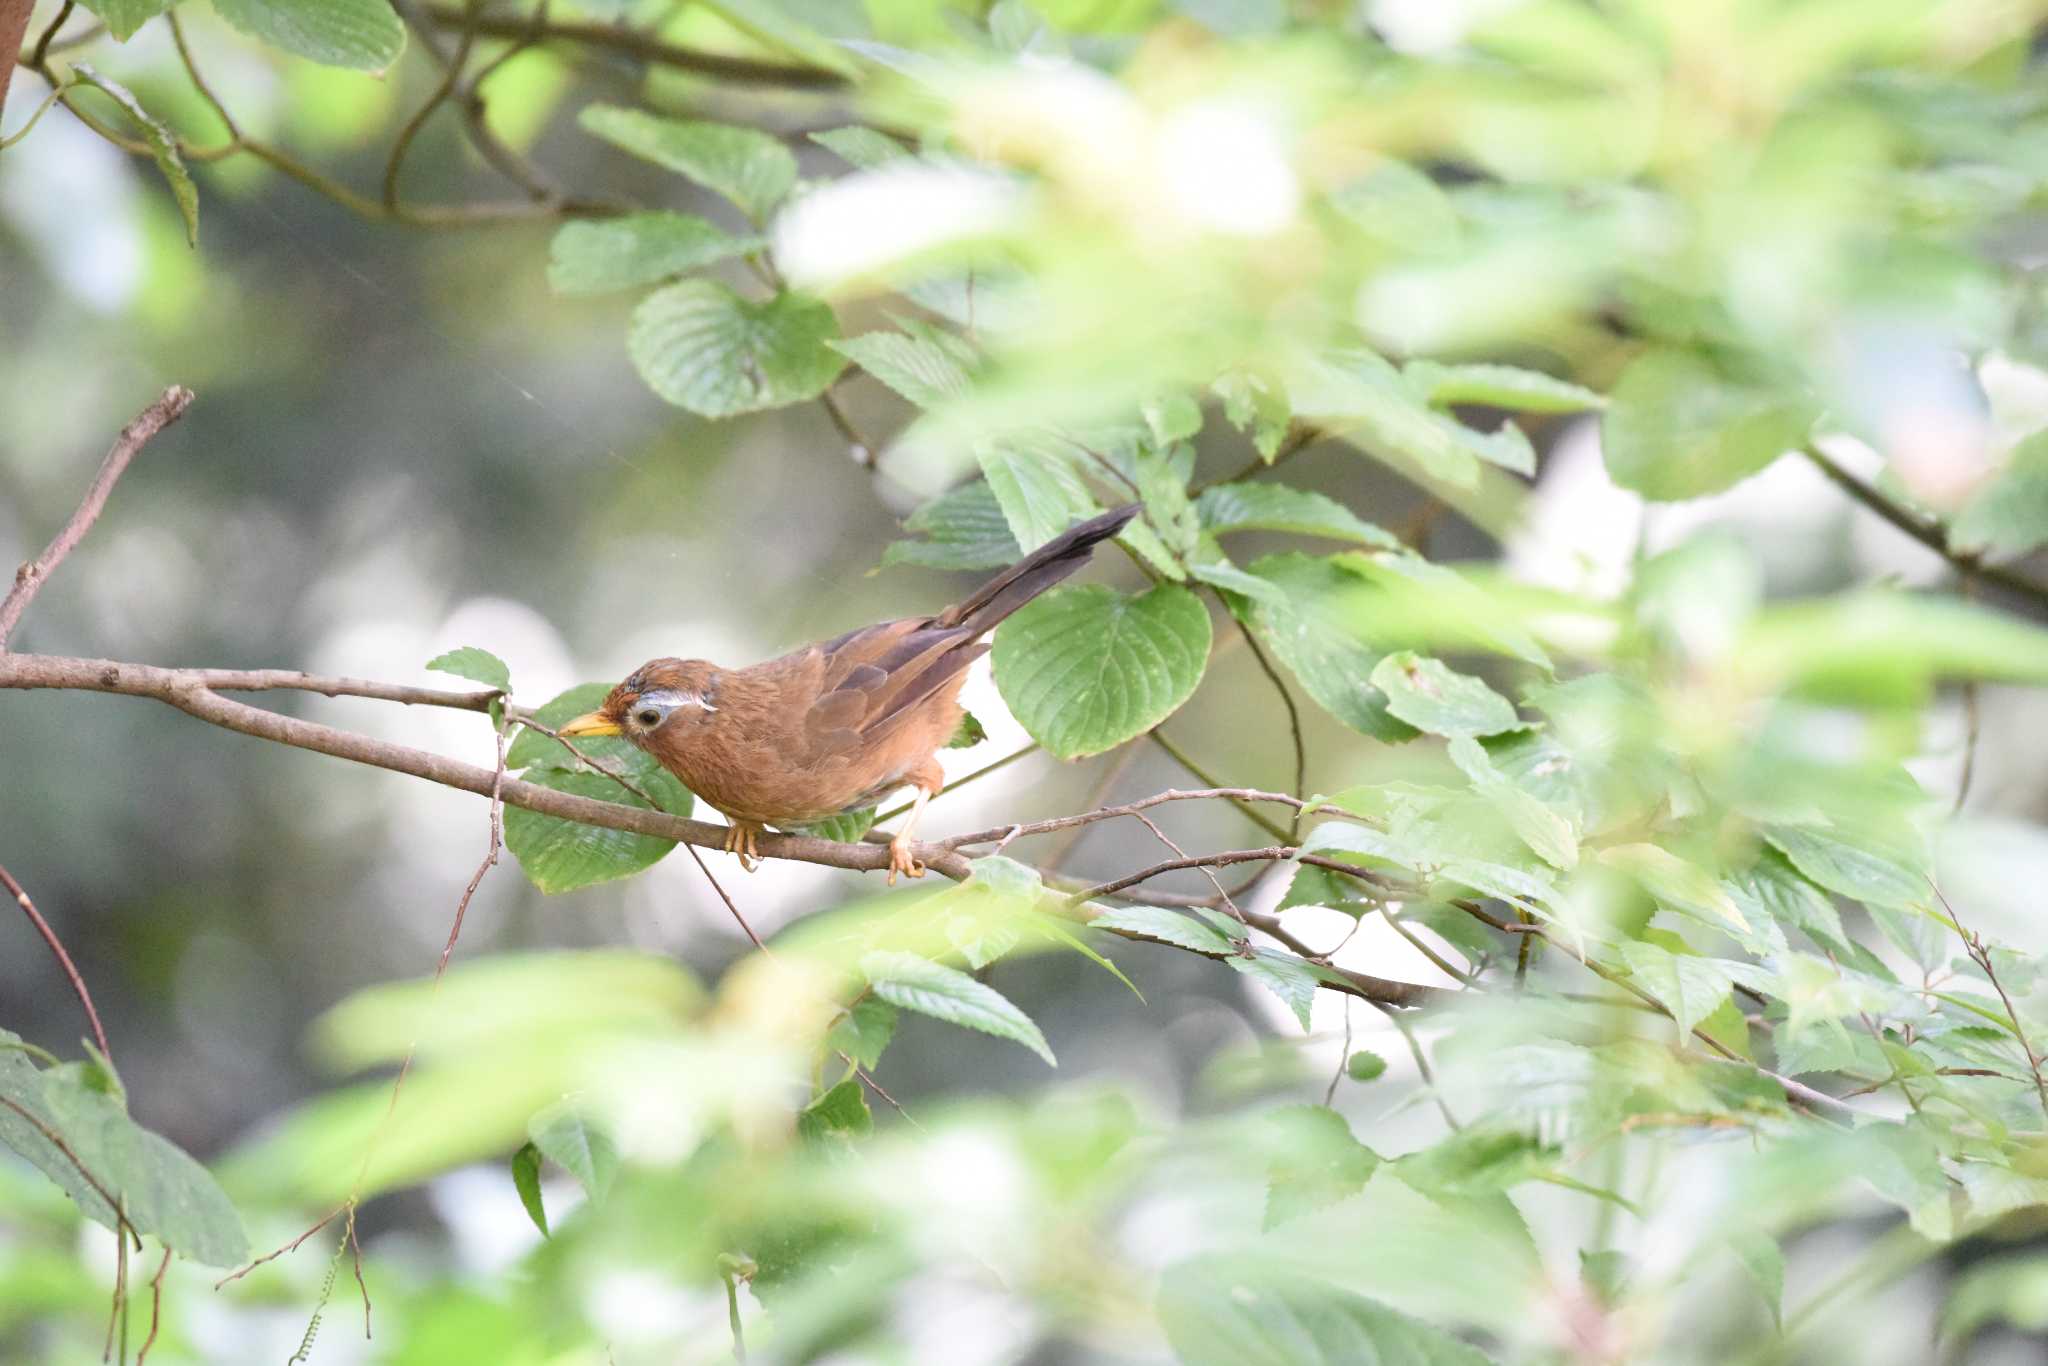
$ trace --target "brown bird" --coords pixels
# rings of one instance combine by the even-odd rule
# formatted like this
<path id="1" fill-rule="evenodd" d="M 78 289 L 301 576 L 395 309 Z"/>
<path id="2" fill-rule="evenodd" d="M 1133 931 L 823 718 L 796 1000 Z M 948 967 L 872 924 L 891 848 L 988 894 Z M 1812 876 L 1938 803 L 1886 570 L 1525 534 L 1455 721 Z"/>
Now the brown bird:
<path id="1" fill-rule="evenodd" d="M 1097 544 L 1118 534 L 1139 512 L 1133 503 L 1077 524 L 1016 563 L 962 602 L 936 615 L 878 623 L 746 668 L 725 670 L 707 661 L 660 657 L 641 666 L 610 692 L 602 706 L 561 726 L 561 736 L 624 735 L 731 820 L 725 846 L 751 870 L 757 860 L 756 839 L 764 826 L 805 826 L 868 805 L 907 784 L 917 790 L 910 816 L 890 843 L 889 879 L 923 876 L 925 868 L 911 856 L 913 832 L 924 804 L 945 782 L 935 753 L 954 736 L 964 714 L 958 700 L 968 665 L 991 648 L 982 639 L 1003 620 L 1083 566 Z"/>

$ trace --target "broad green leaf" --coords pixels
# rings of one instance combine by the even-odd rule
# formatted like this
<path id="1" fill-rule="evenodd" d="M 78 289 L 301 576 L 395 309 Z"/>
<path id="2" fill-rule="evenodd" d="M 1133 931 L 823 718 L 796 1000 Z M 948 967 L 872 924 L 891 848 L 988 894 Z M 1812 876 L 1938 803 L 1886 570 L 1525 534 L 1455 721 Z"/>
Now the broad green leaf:
<path id="1" fill-rule="evenodd" d="M 1284 608 L 1287 602 L 1284 591 L 1269 581 L 1224 561 L 1197 561 L 1187 564 L 1187 575 L 1195 580 L 1246 598 L 1262 600 L 1269 605 Z"/>
<path id="2" fill-rule="evenodd" d="M 1576 867 L 1579 860 L 1579 833 L 1569 815 L 1519 786 L 1496 767 L 1486 749 L 1468 734 L 1453 737 L 1446 751 L 1461 771 L 1472 780 L 1475 789 L 1503 816 L 1519 838 L 1550 865 L 1566 872 Z"/>
<path id="3" fill-rule="evenodd" d="M 757 129 L 710 122 L 661 117 L 641 110 L 601 104 L 584 107 L 578 119 L 585 130 L 633 155 L 676 172 L 730 200 L 755 224 L 763 223 L 794 187 L 797 171 L 795 156 L 779 140 Z"/>
<path id="4" fill-rule="evenodd" d="M 1357 1050 L 1349 1056 L 1346 1063 L 1346 1071 L 1351 1080 L 1363 1083 L 1370 1082 L 1377 1079 L 1385 1073 L 1388 1065 L 1383 1057 L 1369 1050 Z"/>
<path id="5" fill-rule="evenodd" d="M 1132 598 L 1100 585 L 1058 587 L 1028 604 L 997 629 L 994 646 L 994 676 L 1004 701 L 1027 732 L 1057 758 L 1072 759 L 1108 750 L 1151 729 L 1176 711 L 1193 692 L 1203 676 L 1211 641 L 1210 618 L 1200 599 L 1180 585 L 1163 584 Z"/>
<path id="6" fill-rule="evenodd" d="M 1782 1323 L 1782 1308 L 1785 1274 L 1783 1253 L 1776 1239 L 1763 1232 L 1747 1231 L 1732 1235 L 1729 1246 L 1766 1300 L 1774 1324 Z"/>
<path id="7" fill-rule="evenodd" d="M 1931 900 L 1932 886 L 1926 873 L 1899 860 L 1896 850 L 1853 841 L 1835 832 L 1812 826 L 1778 824 L 1765 827 L 1763 836 L 1789 859 L 1801 874 L 1828 890 L 1851 899 L 1885 907 L 1920 907 Z"/>
<path id="8" fill-rule="evenodd" d="M 1600 852 L 1599 862 L 1631 874 L 1648 894 L 1675 911 L 1746 932 L 1751 928 L 1739 908 L 1714 876 L 1706 870 L 1652 843 L 1635 843 L 1608 847 Z"/>
<path id="9" fill-rule="evenodd" d="M 555 293 L 569 295 L 593 294 L 633 288 L 669 278 L 694 268 L 758 249 L 764 244 L 760 237 L 731 235 L 700 217 L 679 213 L 651 210 L 607 219 L 570 221 L 558 229 L 551 243 L 548 281 Z"/>
<path id="10" fill-rule="evenodd" d="M 518 770 L 530 767 L 576 769 L 583 763 L 564 743 L 533 729 L 522 728 L 507 749 L 507 769 Z M 613 686 L 606 683 L 586 683 L 568 689 L 531 713 L 534 720 L 555 730 L 576 717 L 599 708 Z M 645 765 L 654 761 L 622 736 L 612 737 L 595 736 L 573 739 L 577 751 L 637 779 Z"/>
<path id="11" fill-rule="evenodd" d="M 1426 405 L 1386 360 L 1367 352 L 1352 352 L 1308 364 L 1289 386 L 1289 397 L 1296 415 L 1319 421 L 1369 453 L 1461 490 L 1477 487 L 1481 460 L 1525 476 L 1534 473 L 1534 454 L 1525 435 L 1510 422 L 1493 433 L 1481 433 Z"/>
<path id="12" fill-rule="evenodd" d="M 1470 736 L 1491 735 L 1516 728 L 1520 723 L 1512 703 L 1489 687 L 1483 680 L 1453 671 L 1438 660 L 1404 652 L 1386 656 L 1374 667 L 1369 681 L 1385 695 L 1387 711 L 1421 731 L 1441 736 Z"/>
<path id="13" fill-rule="evenodd" d="M 977 479 L 920 506 L 904 523 L 906 530 L 921 533 L 924 539 L 894 541 L 884 550 L 882 565 L 908 564 L 937 569 L 989 569 L 1007 566 L 1023 554 L 995 493 L 986 480 Z"/>
<path id="14" fill-rule="evenodd" d="M 1156 533 L 1169 553 L 1166 566 L 1170 572 L 1197 550 L 1201 532 L 1199 518 L 1188 494 L 1186 469 L 1192 460 L 1176 460 L 1171 453 L 1145 448 L 1136 453 L 1135 468 L 1140 494 L 1146 513 L 1145 525 Z M 1191 454 L 1191 448 L 1179 445 L 1174 451 Z"/>
<path id="15" fill-rule="evenodd" d="M 2003 468 L 1970 498 L 1949 529 L 1949 542 L 1956 551 L 2004 557 L 2022 555 L 2048 542 L 2048 429 L 2027 437 L 2011 451 Z"/>
<path id="16" fill-rule="evenodd" d="M 878 331 L 829 343 L 833 349 L 847 357 L 880 382 L 919 408 L 929 408 L 967 392 L 975 359 L 972 348 L 947 333 L 920 325 L 916 333 Z"/>
<path id="17" fill-rule="evenodd" d="M 833 1024 L 826 1037 L 825 1048 L 834 1055 L 843 1054 L 859 1066 L 869 1068 L 875 1067 L 893 1036 L 897 1020 L 896 1008 L 886 1001 L 866 996 L 856 1003 Z"/>
<path id="18" fill-rule="evenodd" d="M 691 278 L 656 291 L 635 308 L 628 336 L 629 353 L 641 377 L 662 399 L 703 416 L 717 418 L 784 406 L 819 396 L 841 372 L 846 361 L 827 344 L 837 336 L 837 324 L 829 305 L 809 296 L 786 292 L 756 303 L 711 280 Z"/>
<path id="19" fill-rule="evenodd" d="M 1467 1197 L 1494 1194 L 1531 1179 L 1553 1167 L 1554 1153 L 1536 1137 L 1515 1129 L 1482 1127 L 1474 1125 L 1450 1135 L 1431 1146 L 1398 1158 L 1393 1166 L 1403 1181 L 1431 1196 Z"/>
<path id="20" fill-rule="evenodd" d="M 1376 739 L 1391 741 L 1412 737 L 1413 729 L 1388 712 L 1385 694 L 1369 680 L 1383 654 L 1359 635 L 1354 623 L 1366 614 L 1374 594 L 1370 586 L 1330 561 L 1296 554 L 1261 558 L 1250 569 L 1285 593 L 1285 606 L 1260 598 L 1251 600 L 1246 616 L 1261 640 L 1271 648 L 1317 702 L 1346 725 Z"/>
<path id="21" fill-rule="evenodd" d="M 2048 630 L 1993 609 L 1947 597 L 1873 589 L 1825 598 L 1789 602 L 1762 609 L 1730 653 L 1730 669 L 1756 692 L 1793 689 L 1822 700 L 1885 705 L 1923 703 L 1934 682 L 1943 678 L 1979 678 L 2030 684 L 2048 683 Z"/>
<path id="22" fill-rule="evenodd" d="M 1315 994 L 1320 980 L 1310 965 L 1292 955 L 1265 948 L 1256 948 L 1248 955 L 1242 952 L 1233 953 L 1223 960 L 1231 968 L 1267 987 L 1292 1011 L 1304 1030 L 1308 1029 Z"/>
<path id="23" fill-rule="evenodd" d="M 1263 1226 L 1268 1231 L 1298 1215 L 1317 1210 L 1360 1191 L 1380 1163 L 1377 1154 L 1356 1140 L 1346 1119 L 1327 1107 L 1306 1105 L 1285 1107 L 1268 1118 L 1267 1178 L 1268 1184 Z"/>
<path id="24" fill-rule="evenodd" d="M 1322 494 L 1275 484 L 1243 482 L 1210 487 L 1201 494 L 1197 506 L 1203 528 L 1214 534 L 1253 530 L 1288 532 L 1355 542 L 1374 547 L 1393 549 L 1401 545 L 1396 538 L 1379 527 L 1358 518 L 1338 502 Z"/>
<path id="25" fill-rule="evenodd" d="M 1089 923 L 1096 928 L 1133 934 L 1210 955 L 1228 955 L 1236 952 L 1237 944 L 1203 920 L 1160 907 L 1129 906 L 1114 909 L 1092 918 Z"/>
<path id="26" fill-rule="evenodd" d="M 508 666 L 495 655 L 476 647 L 464 646 L 444 653 L 429 661 L 425 667 L 429 670 L 443 672 L 479 683 L 502 692 L 511 691 L 511 680 Z"/>
<path id="27" fill-rule="evenodd" d="M 550 1236 L 550 1230 L 539 1179 L 542 1156 L 539 1149 L 532 1141 L 528 1141 L 515 1151 L 510 1162 L 510 1173 L 517 1193 L 530 1219 L 544 1236 Z"/>
<path id="28" fill-rule="evenodd" d="M 629 876 L 652 865 L 671 851 L 674 842 L 665 839 L 561 819 L 509 805 L 504 811 L 504 842 L 533 884 L 545 893 L 559 893 Z M 601 773 L 540 769 L 525 774 L 527 781 L 555 790 L 644 809 L 649 805 Z M 686 817 L 692 808 L 692 794 L 663 769 L 639 784 L 673 814 Z"/>
<path id="29" fill-rule="evenodd" d="M 912 154 L 892 137 L 873 129 L 856 125 L 810 133 L 810 140 L 825 147 L 858 169 L 867 170 L 908 158 Z"/>
<path id="30" fill-rule="evenodd" d="M 1733 979 L 1723 966 L 1714 960 L 1696 956 L 1676 954 L 1654 944 L 1630 940 L 1622 945 L 1621 954 L 1633 978 L 1674 1013 L 1681 1033 L 1687 1034 L 1731 998 Z"/>
<path id="31" fill-rule="evenodd" d="M 1407 256 L 1441 256 L 1457 250 L 1463 229 L 1456 206 L 1442 188 L 1424 172 L 1403 161 L 1381 157 L 1367 172 L 1331 191 L 1329 204 L 1369 237 Z"/>
<path id="32" fill-rule="evenodd" d="M 1418 360 L 1403 367 L 1403 376 L 1430 405 L 1474 404 L 1531 412 L 1558 413 L 1605 407 L 1606 400 L 1591 389 L 1536 371 L 1500 364 L 1443 364 Z"/>
<path id="33" fill-rule="evenodd" d="M 1074 523 L 1101 510 L 1074 466 L 1068 447 L 1058 441 L 1026 440 L 983 446 L 976 457 L 1022 551 L 1035 550 Z"/>
<path id="34" fill-rule="evenodd" d="M 118 41 L 125 42 L 149 19 L 169 9 L 169 0 L 84 0 L 84 7 L 104 21 L 110 34 Z"/>
<path id="35" fill-rule="evenodd" d="M 594 1125 L 576 1104 L 564 1099 L 535 1115 L 529 1125 L 529 1140 L 542 1154 L 575 1177 L 593 1204 L 603 1202 L 618 1171 L 618 1154 L 610 1137 Z"/>
<path id="36" fill-rule="evenodd" d="M 79 62 L 71 67 L 75 81 L 95 87 L 113 99 L 141 130 L 154 162 L 170 189 L 186 228 L 189 245 L 196 246 L 199 208 L 197 191 L 180 153 L 177 137 L 166 124 L 149 113 L 126 87 L 102 75 L 87 63 Z"/>
<path id="37" fill-rule="evenodd" d="M 156 1238 L 186 1258 L 211 1266 L 233 1266 L 246 1259 L 249 1245 L 238 1213 L 209 1172 L 174 1144 L 137 1124 L 109 1088 L 107 1073 L 95 1064 L 68 1063 L 40 1070 L 19 1047 L 19 1036 L 0 1028 L 0 1114 L 0 1143 L 28 1160 L 71 1197 L 87 1217 L 114 1230 L 124 1215 L 133 1229 Z"/>
<path id="38" fill-rule="evenodd" d="M 851 1139 L 865 1136 L 872 1132 L 873 1120 L 860 1080 L 850 1078 L 834 1086 L 808 1105 L 797 1117 L 797 1133 L 803 1140 L 815 1142 L 830 1138 Z"/>
<path id="39" fill-rule="evenodd" d="M 1656 501 L 1684 499 L 1720 491 L 1756 473 L 1803 440 L 1813 414 L 1807 402 L 1779 391 L 1730 379 L 1705 359 L 1684 351 L 1652 350 L 1632 361 L 1615 384 L 1602 426 L 1603 452 L 1610 475 L 1621 485 Z"/>
<path id="40" fill-rule="evenodd" d="M 230 25 L 259 41 L 325 65 L 378 72 L 390 66 L 404 49 L 405 28 L 387 0 L 214 0 L 214 11 Z"/>
<path id="41" fill-rule="evenodd" d="M 793 828 L 802 833 L 829 840 L 845 843 L 857 842 L 875 825 L 877 808 L 869 806 L 842 813 L 827 820 Z"/>
<path id="42" fill-rule="evenodd" d="M 1025 1045 L 1051 1065 L 1056 1063 L 1039 1027 L 1005 997 L 966 974 L 912 954 L 878 950 L 863 957 L 860 968 L 878 998 L 894 1006 Z"/>
<path id="43" fill-rule="evenodd" d="M 1160 1321 L 1182 1366 L 1418 1366 L 1488 1366 L 1488 1357 L 1432 1325 L 1308 1275 L 1269 1269 L 1246 1257 L 1211 1256 L 1179 1264 L 1162 1276 L 1157 1302 Z"/>

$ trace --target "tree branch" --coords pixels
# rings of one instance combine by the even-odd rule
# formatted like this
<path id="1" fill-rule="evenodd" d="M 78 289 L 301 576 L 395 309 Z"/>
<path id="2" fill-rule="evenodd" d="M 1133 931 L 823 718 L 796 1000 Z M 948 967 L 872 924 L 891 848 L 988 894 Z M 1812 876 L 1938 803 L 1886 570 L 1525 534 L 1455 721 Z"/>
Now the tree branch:
<path id="1" fill-rule="evenodd" d="M 180 418 L 195 398 L 191 390 L 173 384 L 123 429 L 102 463 L 85 496 L 67 524 L 36 559 L 23 563 L 16 573 L 14 586 L 0 605 L 0 654 L 5 652 L 9 635 L 44 582 L 86 535 L 101 514 L 115 485 L 135 456 L 157 434 Z"/>
<path id="2" fill-rule="evenodd" d="M 473 21 L 458 7 L 426 6 L 423 17 L 436 27 L 458 30 L 469 26 L 480 37 L 520 39 L 536 33 L 545 41 L 561 41 L 616 52 L 652 65 L 669 66 L 726 82 L 833 91 L 848 85 L 844 77 L 823 68 L 789 65 L 712 53 L 668 43 L 641 30 L 593 22 L 550 20 L 539 22 L 521 15 L 479 15 Z"/>
<path id="3" fill-rule="evenodd" d="M 0 866 L 0 883 L 15 899 L 43 939 L 68 979 L 88 1021 L 103 1060 L 111 1064 L 111 1051 L 107 1037 L 82 976 L 53 930 L 37 909 L 26 891 L 4 866 Z"/>

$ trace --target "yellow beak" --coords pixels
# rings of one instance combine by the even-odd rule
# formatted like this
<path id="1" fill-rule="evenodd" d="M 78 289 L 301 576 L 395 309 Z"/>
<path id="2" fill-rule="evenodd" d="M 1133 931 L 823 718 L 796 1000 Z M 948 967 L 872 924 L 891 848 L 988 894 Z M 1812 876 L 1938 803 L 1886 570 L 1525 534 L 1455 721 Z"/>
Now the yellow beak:
<path id="1" fill-rule="evenodd" d="M 557 733 L 564 738 L 595 736 L 616 736 L 622 734 L 621 726 L 600 712 L 590 712 L 575 718 L 559 728 Z"/>

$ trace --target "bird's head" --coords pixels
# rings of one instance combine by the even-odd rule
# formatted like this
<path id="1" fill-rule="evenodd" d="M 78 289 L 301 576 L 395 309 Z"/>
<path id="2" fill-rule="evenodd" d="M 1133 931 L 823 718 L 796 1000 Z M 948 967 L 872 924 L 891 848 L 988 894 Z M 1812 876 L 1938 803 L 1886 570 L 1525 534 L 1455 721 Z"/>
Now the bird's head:
<path id="1" fill-rule="evenodd" d="M 636 744 L 647 745 L 659 731 L 671 739 L 677 729 L 700 724 L 717 712 L 718 669 L 707 661 L 664 658 L 647 662 L 615 687 L 598 709 L 575 718 L 558 729 L 562 737 L 622 735 Z"/>

